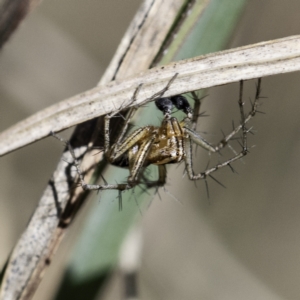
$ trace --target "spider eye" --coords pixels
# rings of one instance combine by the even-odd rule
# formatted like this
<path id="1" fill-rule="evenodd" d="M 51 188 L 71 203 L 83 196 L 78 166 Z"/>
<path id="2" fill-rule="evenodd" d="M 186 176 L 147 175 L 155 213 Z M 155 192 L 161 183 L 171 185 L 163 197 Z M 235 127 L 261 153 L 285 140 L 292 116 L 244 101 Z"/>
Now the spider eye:
<path id="1" fill-rule="evenodd" d="M 185 97 L 181 95 L 177 95 L 170 98 L 172 102 L 178 110 L 182 110 L 185 114 L 190 115 L 188 114 L 192 113 L 192 108 L 191 108 L 189 103 Z"/>
<path id="2" fill-rule="evenodd" d="M 155 103 L 158 109 L 162 111 L 165 114 L 171 114 L 171 112 L 174 106 L 172 100 L 171 102 L 171 98 L 160 98 L 156 100 Z"/>

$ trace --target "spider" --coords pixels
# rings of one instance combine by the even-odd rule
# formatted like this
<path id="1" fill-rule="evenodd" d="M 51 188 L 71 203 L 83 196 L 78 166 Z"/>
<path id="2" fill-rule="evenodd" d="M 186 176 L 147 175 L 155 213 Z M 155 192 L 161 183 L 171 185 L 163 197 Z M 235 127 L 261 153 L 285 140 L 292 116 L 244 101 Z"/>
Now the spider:
<path id="1" fill-rule="evenodd" d="M 109 190 L 113 189 L 121 191 L 128 190 L 143 182 L 149 187 L 156 186 L 163 186 L 166 182 L 166 164 L 174 164 L 184 161 L 186 166 L 187 173 L 190 180 L 197 180 L 204 179 L 212 173 L 228 165 L 232 170 L 231 163 L 243 157 L 248 153 L 247 142 L 247 135 L 249 131 L 246 127 L 246 123 L 256 114 L 260 95 L 260 89 L 261 81 L 259 78 L 255 98 L 250 111 L 246 116 L 244 112 L 244 104 L 242 100 L 243 90 L 243 81 L 240 82 L 240 91 L 238 103 L 240 111 L 241 120 L 239 125 L 235 128 L 217 144 L 213 145 L 208 142 L 195 131 L 197 119 L 199 115 L 201 101 L 197 98 L 195 93 L 193 93 L 195 104 L 193 110 L 185 97 L 181 95 L 171 97 L 159 98 L 155 100 L 156 107 L 162 112 L 164 116 L 160 126 L 149 125 L 137 129 L 127 136 L 126 135 L 130 121 L 138 107 L 131 108 L 127 114 L 124 124 L 115 143 L 111 144 L 110 137 L 110 119 L 120 113 L 123 108 L 105 116 L 104 131 L 104 156 L 110 164 L 128 168 L 130 174 L 126 183 L 116 184 L 106 184 L 102 185 L 86 183 L 78 162 L 71 146 L 67 143 L 80 179 L 81 185 L 84 190 Z M 199 146 L 210 152 L 216 153 L 223 149 L 234 136 L 240 131 L 242 132 L 241 143 L 241 151 L 229 159 L 197 174 L 194 173 L 192 159 L 192 144 L 194 143 Z M 150 183 L 144 180 L 143 173 L 144 169 L 151 164 L 158 166 L 158 171 L 159 177 L 157 181 Z M 175 108 L 185 113 L 186 117 L 180 121 L 175 117 L 171 116 L 172 110 Z"/>

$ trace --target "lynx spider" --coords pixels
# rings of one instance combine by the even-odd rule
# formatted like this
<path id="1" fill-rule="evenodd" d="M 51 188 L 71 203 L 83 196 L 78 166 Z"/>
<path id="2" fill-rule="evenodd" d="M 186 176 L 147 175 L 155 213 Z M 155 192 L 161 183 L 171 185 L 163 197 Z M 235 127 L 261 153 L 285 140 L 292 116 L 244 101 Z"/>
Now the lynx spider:
<path id="1" fill-rule="evenodd" d="M 144 168 L 151 164 L 158 165 L 159 176 L 158 180 L 152 183 L 145 182 L 148 187 L 157 186 L 163 186 L 166 181 L 166 164 L 177 163 L 185 160 L 186 170 L 190 180 L 197 180 L 204 179 L 212 173 L 228 165 L 231 169 L 231 163 L 243 157 L 248 153 L 247 142 L 247 135 L 249 131 L 246 127 L 246 123 L 254 116 L 257 111 L 260 94 L 261 79 L 258 80 L 257 88 L 255 98 L 250 111 L 246 116 L 244 112 L 244 104 L 242 100 L 243 92 L 243 81 L 240 81 L 240 91 L 238 103 L 240 111 L 241 120 L 239 125 L 236 127 L 218 143 L 214 146 L 201 137 L 195 130 L 200 108 L 201 102 L 193 92 L 193 97 L 195 102 L 194 109 L 190 107 L 189 103 L 185 97 L 181 95 L 165 98 L 161 98 L 163 94 L 168 88 L 176 75 L 163 90 L 150 98 L 155 100 L 157 108 L 163 112 L 164 116 L 160 126 L 145 126 L 137 129 L 127 136 L 125 136 L 131 119 L 138 107 L 132 107 L 128 112 L 122 129 L 115 143 L 111 145 L 110 138 L 110 119 L 120 113 L 125 107 L 120 108 L 120 109 L 105 116 L 104 151 L 104 155 L 110 163 L 117 166 L 129 168 L 130 175 L 126 183 L 118 184 L 106 184 L 102 185 L 86 183 L 73 149 L 67 141 L 66 143 L 73 158 L 74 162 L 80 181 L 81 185 L 84 190 L 117 190 L 122 191 L 130 189 L 141 183 Z M 193 170 L 192 155 L 192 142 L 208 151 L 214 153 L 218 152 L 225 147 L 232 138 L 240 131 L 242 132 L 241 143 L 242 149 L 231 158 L 210 168 L 202 172 L 195 174 Z M 171 112 L 174 107 L 184 112 L 186 116 L 182 121 L 178 121 L 177 118 L 171 116 Z M 130 104 L 134 102 L 140 86 L 134 94 Z M 52 134 L 57 138 L 64 142 L 60 137 L 53 133 Z"/>

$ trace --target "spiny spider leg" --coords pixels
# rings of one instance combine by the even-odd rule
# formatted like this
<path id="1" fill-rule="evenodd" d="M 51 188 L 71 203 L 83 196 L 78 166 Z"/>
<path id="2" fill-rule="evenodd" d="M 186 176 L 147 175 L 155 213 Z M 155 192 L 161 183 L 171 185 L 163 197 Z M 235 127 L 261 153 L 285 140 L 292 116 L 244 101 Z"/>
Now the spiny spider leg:
<path id="1" fill-rule="evenodd" d="M 139 182 L 139 174 L 143 167 L 146 159 L 153 143 L 156 137 L 154 134 L 152 137 L 143 141 L 138 150 L 137 154 L 133 155 L 132 156 L 132 151 L 129 152 L 129 165 L 130 175 L 128 178 L 128 182 L 131 184 L 135 184 Z"/>
<path id="2" fill-rule="evenodd" d="M 104 153 L 108 152 L 110 148 L 110 119 L 124 109 L 126 107 L 121 107 L 118 110 L 106 115 L 104 119 L 105 119 L 104 127 L 105 133 L 104 149 Z M 129 125 L 130 121 L 137 109 L 135 106 L 134 106 L 129 109 L 129 110 L 126 116 L 125 123 L 124 123 L 121 131 L 117 138 L 116 143 L 116 145 L 119 145 L 123 139 L 125 135 Z M 142 86 L 141 84 L 140 84 L 134 93 L 129 104 L 130 105 L 135 102 L 138 94 Z"/>
<path id="3" fill-rule="evenodd" d="M 201 104 L 202 104 L 201 100 L 206 97 L 206 95 L 200 98 L 199 97 L 196 92 L 192 92 L 191 94 L 194 102 L 193 114 L 192 123 L 192 129 L 195 130 L 196 130 L 197 124 L 198 119 L 200 115 Z"/>
<path id="4" fill-rule="evenodd" d="M 81 186 L 84 181 L 84 176 L 79 166 L 79 162 L 76 157 L 73 147 L 71 146 L 69 141 L 65 140 L 61 137 L 52 131 L 51 130 L 51 135 L 63 143 L 67 146 L 70 153 L 73 159 L 74 164 L 76 168 L 77 173 L 79 177 L 81 184 Z"/>
<path id="5" fill-rule="evenodd" d="M 167 172 L 166 167 L 165 165 L 158 165 L 158 179 L 154 181 L 150 181 L 145 177 L 143 173 L 142 174 L 143 183 L 149 188 L 155 187 L 158 188 L 164 186 L 166 183 Z"/>
<path id="6" fill-rule="evenodd" d="M 241 123 L 215 147 L 210 145 L 200 137 L 197 133 L 192 130 L 188 128 L 184 127 L 185 131 L 188 133 L 189 137 L 184 139 L 184 146 L 186 153 L 185 159 L 188 175 L 191 180 L 195 180 L 204 179 L 212 173 L 219 169 L 229 165 L 233 162 L 243 157 L 248 153 L 247 144 L 247 135 L 248 131 L 246 128 L 246 123 L 255 115 L 258 105 L 258 101 L 260 97 L 260 91 L 261 79 L 259 79 L 258 82 L 256 94 L 254 102 L 251 109 L 246 118 L 244 111 L 244 104 L 242 100 L 243 90 L 243 81 L 240 82 L 240 91 L 238 104 L 239 104 L 241 119 Z M 233 136 L 241 130 L 242 128 L 242 150 L 233 157 L 222 163 L 220 163 L 215 166 L 200 173 L 195 176 L 192 166 L 192 146 L 191 141 L 192 141 L 206 149 L 213 148 L 209 151 L 216 152 L 223 148 Z"/>
<path id="7" fill-rule="evenodd" d="M 261 78 L 258 79 L 258 80 L 256 92 L 254 101 L 252 105 L 251 111 L 249 112 L 247 116 L 245 116 L 243 108 L 244 104 L 242 100 L 243 90 L 243 81 L 240 81 L 240 88 L 239 103 L 241 118 L 241 123 L 229 134 L 223 139 L 221 140 L 219 144 L 215 147 L 216 151 L 218 151 L 225 147 L 227 145 L 228 141 L 232 139 L 234 135 L 236 135 L 242 128 L 243 134 L 242 132 L 242 137 L 243 139 L 242 144 L 245 145 L 245 150 L 247 150 L 247 140 L 246 136 L 248 132 L 246 128 L 246 124 L 254 117 L 257 111 L 258 105 L 258 100 L 260 99 L 261 85 Z"/>
<path id="8" fill-rule="evenodd" d="M 247 132 L 246 125 L 256 113 L 258 106 L 258 101 L 260 97 L 260 93 L 261 79 L 258 79 L 257 89 L 254 101 L 252 105 L 252 108 L 246 117 L 243 108 L 244 104 L 242 101 L 243 85 L 243 81 L 240 81 L 240 88 L 239 99 L 238 103 L 240 108 L 241 120 L 240 124 L 236 127 L 215 146 L 214 146 L 209 143 L 202 137 L 198 133 L 191 129 L 187 119 L 187 124 L 184 125 L 185 130 L 188 134 L 193 142 L 205 149 L 211 152 L 218 152 L 226 146 L 227 146 L 229 140 L 230 140 L 242 129 L 243 133 L 242 137 L 243 139 L 242 143 L 247 149 L 247 141 L 246 136 Z"/>

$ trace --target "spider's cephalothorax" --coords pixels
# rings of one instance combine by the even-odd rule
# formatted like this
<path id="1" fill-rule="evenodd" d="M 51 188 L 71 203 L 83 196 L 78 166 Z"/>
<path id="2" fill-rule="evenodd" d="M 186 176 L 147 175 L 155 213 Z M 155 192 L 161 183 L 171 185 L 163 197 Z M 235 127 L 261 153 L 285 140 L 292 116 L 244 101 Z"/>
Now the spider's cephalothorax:
<path id="1" fill-rule="evenodd" d="M 110 139 L 110 119 L 121 111 L 119 110 L 105 116 L 105 133 L 104 154 L 107 160 L 112 164 L 123 167 L 128 167 L 130 174 L 126 183 L 120 184 L 88 185 L 84 181 L 83 176 L 73 152 L 74 159 L 77 170 L 80 177 L 82 188 L 86 190 L 97 190 L 116 189 L 120 191 L 130 189 L 142 181 L 144 168 L 151 164 L 158 165 L 159 177 L 157 181 L 153 183 L 145 182 L 148 186 L 161 186 L 165 184 L 166 180 L 166 170 L 165 165 L 180 162 L 184 160 L 186 165 L 186 170 L 190 180 L 204 179 L 215 171 L 223 167 L 228 166 L 233 162 L 239 159 L 247 154 L 247 134 L 246 123 L 256 114 L 260 92 L 260 79 L 258 82 L 256 94 L 251 110 L 246 116 L 244 112 L 242 98 L 243 82 L 240 83 L 240 95 L 238 103 L 239 104 L 241 119 L 240 124 L 229 134 L 222 139 L 217 145 L 210 144 L 195 131 L 196 123 L 200 108 L 201 101 L 192 93 L 195 103 L 194 109 L 191 108 L 188 101 L 184 96 L 180 95 L 167 98 L 159 98 L 155 101 L 157 108 L 163 112 L 164 116 L 160 126 L 154 126 L 150 125 L 139 128 L 127 136 L 126 135 L 130 120 L 137 108 L 134 107 L 129 110 L 122 129 L 115 143 L 111 146 Z M 218 152 L 227 145 L 230 140 L 240 131 L 242 132 L 242 148 L 240 152 L 224 162 L 197 174 L 194 173 L 192 163 L 192 144 L 195 143 L 210 152 Z M 187 116 L 181 121 L 171 115 L 173 107 L 184 112 Z"/>

